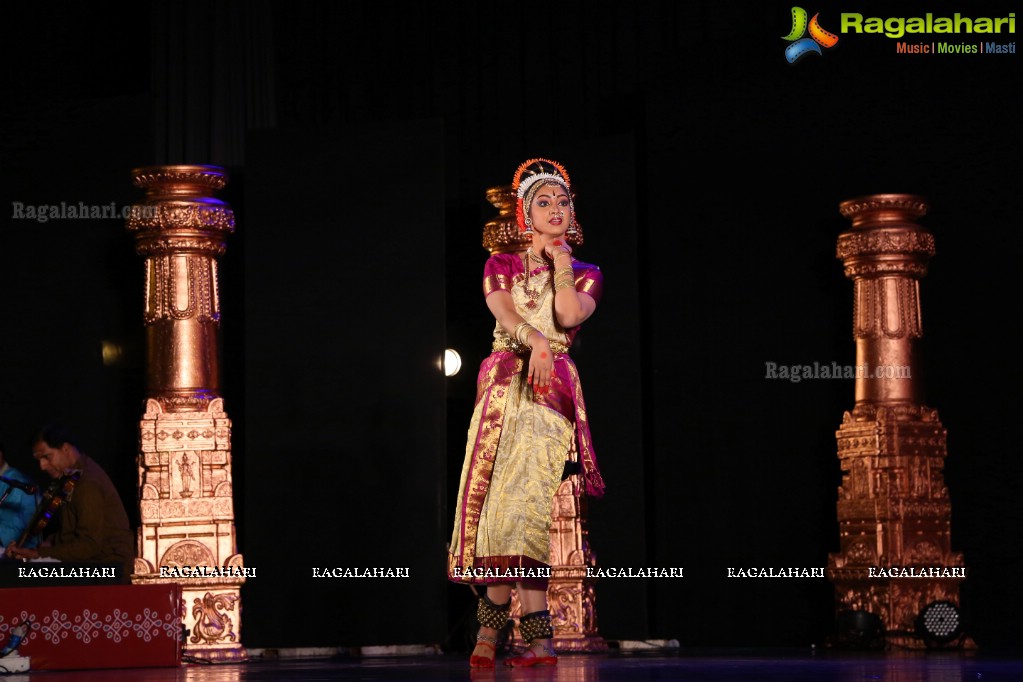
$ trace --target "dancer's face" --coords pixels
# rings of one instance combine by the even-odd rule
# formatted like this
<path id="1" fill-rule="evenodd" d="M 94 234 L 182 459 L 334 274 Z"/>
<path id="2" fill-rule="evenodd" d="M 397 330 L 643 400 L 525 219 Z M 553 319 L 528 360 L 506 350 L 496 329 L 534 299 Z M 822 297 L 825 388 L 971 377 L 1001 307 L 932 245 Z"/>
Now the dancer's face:
<path id="1" fill-rule="evenodd" d="M 540 187 L 534 194 L 529 207 L 529 212 L 533 229 L 543 235 L 556 236 L 563 236 L 567 231 L 572 219 L 572 208 L 571 199 L 566 189 L 558 183 L 549 183 Z"/>

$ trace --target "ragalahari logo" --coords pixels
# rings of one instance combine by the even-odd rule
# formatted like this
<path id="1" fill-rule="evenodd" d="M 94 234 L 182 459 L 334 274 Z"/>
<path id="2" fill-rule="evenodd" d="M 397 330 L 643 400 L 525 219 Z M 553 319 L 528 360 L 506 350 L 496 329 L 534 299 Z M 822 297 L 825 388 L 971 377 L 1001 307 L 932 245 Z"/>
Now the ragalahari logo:
<path id="1" fill-rule="evenodd" d="M 821 47 L 832 48 L 838 43 L 838 36 L 822 28 L 818 21 L 819 13 L 807 22 L 808 13 L 802 8 L 793 6 L 792 11 L 792 27 L 790 33 L 782 38 L 792 43 L 785 48 L 786 60 L 793 65 L 809 54 L 814 53 L 822 55 Z M 803 37 L 808 32 L 810 37 Z"/>

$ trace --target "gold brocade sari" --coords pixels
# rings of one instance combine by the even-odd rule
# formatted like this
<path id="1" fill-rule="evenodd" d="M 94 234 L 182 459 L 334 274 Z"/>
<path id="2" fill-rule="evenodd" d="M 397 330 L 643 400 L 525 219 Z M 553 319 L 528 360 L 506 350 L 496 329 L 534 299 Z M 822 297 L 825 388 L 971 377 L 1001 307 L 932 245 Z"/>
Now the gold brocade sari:
<path id="1" fill-rule="evenodd" d="M 527 274 L 505 255 L 495 257 L 505 270 L 489 274 L 484 286 L 487 293 L 495 289 L 508 290 L 520 315 L 548 338 L 555 355 L 551 391 L 538 397 L 527 383 L 528 349 L 518 345 L 499 324 L 494 331 L 494 352 L 482 363 L 477 382 L 477 400 L 469 428 L 448 562 L 449 579 L 459 582 L 482 583 L 524 582 L 539 587 L 545 585 L 550 553 L 550 529 L 553 498 L 561 482 L 566 460 L 574 444 L 578 445 L 587 493 L 599 496 L 604 488 L 594 459 L 578 373 L 567 351 L 576 330 L 561 330 L 554 318 L 552 276 L 545 265 Z M 599 296 L 599 269 L 576 262 L 577 290 Z"/>

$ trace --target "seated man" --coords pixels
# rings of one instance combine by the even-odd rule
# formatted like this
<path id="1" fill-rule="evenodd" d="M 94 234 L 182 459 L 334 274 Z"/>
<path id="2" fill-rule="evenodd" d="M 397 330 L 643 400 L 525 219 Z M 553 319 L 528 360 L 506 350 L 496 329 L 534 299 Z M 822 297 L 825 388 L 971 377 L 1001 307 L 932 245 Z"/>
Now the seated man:
<path id="1" fill-rule="evenodd" d="M 18 541 L 31 522 L 38 503 L 38 495 L 32 491 L 38 486 L 30 478 L 20 471 L 10 466 L 6 460 L 4 446 L 0 442 L 0 554 L 9 543 Z M 31 548 L 38 544 L 38 537 L 32 536 L 23 543 L 25 547 Z"/>
<path id="2" fill-rule="evenodd" d="M 59 427 L 50 426 L 43 429 L 37 434 L 33 447 L 33 455 L 39 463 L 40 468 L 52 478 L 57 480 L 74 469 L 81 472 L 67 500 L 63 502 L 57 513 L 58 525 L 56 533 L 36 549 L 8 546 L 7 557 L 23 559 L 48 558 L 71 562 L 94 562 L 117 563 L 123 567 L 118 574 L 126 583 L 133 568 L 135 553 L 133 537 L 124 506 L 109 477 L 97 463 L 79 451 L 69 434 Z"/>

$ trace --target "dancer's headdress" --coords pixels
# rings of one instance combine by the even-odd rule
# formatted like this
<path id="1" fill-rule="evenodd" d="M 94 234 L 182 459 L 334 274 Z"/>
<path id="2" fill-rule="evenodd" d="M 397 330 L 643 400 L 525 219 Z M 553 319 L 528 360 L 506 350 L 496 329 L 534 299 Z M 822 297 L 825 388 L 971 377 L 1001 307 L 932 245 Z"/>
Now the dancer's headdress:
<path id="1" fill-rule="evenodd" d="M 516 217 L 519 228 L 522 232 L 531 232 L 531 226 L 527 219 L 528 208 L 538 188 L 550 183 L 556 183 L 564 187 L 571 200 L 572 195 L 569 176 L 566 170 L 557 162 L 541 158 L 535 158 L 522 163 L 517 169 L 513 178 L 512 187 L 517 196 L 516 207 Z"/>

